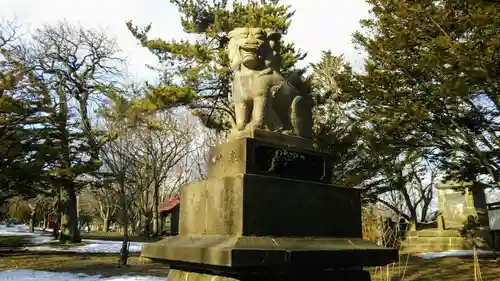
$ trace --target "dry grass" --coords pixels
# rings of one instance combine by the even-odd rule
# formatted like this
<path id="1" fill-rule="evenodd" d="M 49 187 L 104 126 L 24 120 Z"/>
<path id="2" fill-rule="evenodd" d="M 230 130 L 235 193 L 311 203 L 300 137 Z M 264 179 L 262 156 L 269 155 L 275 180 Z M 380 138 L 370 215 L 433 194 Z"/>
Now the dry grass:
<path id="1" fill-rule="evenodd" d="M 500 281 L 500 268 L 499 264 L 496 260 L 488 259 L 479 260 L 477 256 L 464 258 L 454 257 L 426 260 L 408 255 L 401 255 L 399 261 L 384 267 L 369 268 L 373 281 L 439 281 L 443 280 L 464 281 Z M 377 244 L 399 249 L 401 246 L 401 234 L 400 224 L 385 222 L 375 216 L 370 208 L 363 208 L 362 218 L 363 226 L 363 239 L 375 241 Z"/>
<path id="2" fill-rule="evenodd" d="M 379 222 L 377 218 L 373 213 L 371 209 L 367 207 L 363 207 L 362 210 L 362 236 L 364 240 L 378 241 L 380 235 L 379 226 Z"/>
<path id="3" fill-rule="evenodd" d="M 414 257 L 409 258 L 405 266 L 405 260 L 406 256 L 402 256 L 399 264 L 397 263 L 388 267 L 371 268 L 367 269 L 371 272 L 373 281 L 439 281 L 443 280 L 464 281 L 472 281 L 476 280 L 491 281 L 496 281 L 500 280 L 500 268 L 499 263 L 492 259 L 486 260 L 479 260 L 475 263 L 474 257 L 466 258 L 462 258 L 454 257 L 426 260 L 420 258 Z M 474 277 L 475 267 L 477 272 L 478 265 L 480 268 L 482 279 L 477 279 Z"/>
<path id="4" fill-rule="evenodd" d="M 168 273 L 168 266 L 163 264 L 158 264 L 146 263 L 137 255 L 132 255 L 129 259 L 128 267 L 118 267 L 118 254 L 96 254 L 64 253 L 22 252 L 20 253 L 11 253 L 0 255 L 0 271 L 11 269 L 27 269 L 58 272 L 82 273 L 90 275 L 101 275 L 105 277 L 124 275 L 149 275 L 153 276 L 166 277 Z"/>
<path id="5" fill-rule="evenodd" d="M 405 255 L 400 257 L 398 261 L 383 267 L 375 267 L 372 271 L 373 281 L 392 281 L 394 280 L 401 281 L 405 280 L 407 270 L 410 259 L 410 255 Z"/>
<path id="6" fill-rule="evenodd" d="M 7 250 L 14 249 L 22 247 L 24 247 L 30 244 L 29 242 L 29 238 L 24 236 L 0 236 L 0 252 L 3 250 Z"/>

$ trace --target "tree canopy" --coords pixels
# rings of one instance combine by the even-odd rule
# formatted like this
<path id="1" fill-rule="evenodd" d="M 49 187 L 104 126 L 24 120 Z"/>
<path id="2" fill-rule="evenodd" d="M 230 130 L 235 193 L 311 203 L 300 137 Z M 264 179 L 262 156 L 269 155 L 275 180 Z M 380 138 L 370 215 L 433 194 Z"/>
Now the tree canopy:
<path id="1" fill-rule="evenodd" d="M 37 74 L 23 59 L 23 49 L 17 44 L 18 34 L 18 26 L 11 22 L 4 22 L 0 29 L 0 88 L 0 203 L 14 196 L 20 196 L 33 197 L 46 191 L 39 183 L 46 180 L 47 175 L 46 168 L 51 155 L 50 150 L 50 137 L 52 129 L 52 102 L 50 98 L 49 91 L 42 82 Z"/>
<path id="2" fill-rule="evenodd" d="M 500 16 L 500 6 L 482 1 L 413 1 L 369 0 L 373 17 L 362 21 L 363 30 L 356 33 L 354 37 L 356 45 L 367 53 L 364 73 L 354 73 L 349 67 L 338 79 L 344 97 L 365 104 L 361 115 L 371 133 L 372 140 L 383 145 L 385 151 L 397 155 L 404 153 L 418 153 L 446 172 L 448 177 L 470 181 L 480 181 L 497 187 L 500 181 L 498 152 L 500 74 Z"/>

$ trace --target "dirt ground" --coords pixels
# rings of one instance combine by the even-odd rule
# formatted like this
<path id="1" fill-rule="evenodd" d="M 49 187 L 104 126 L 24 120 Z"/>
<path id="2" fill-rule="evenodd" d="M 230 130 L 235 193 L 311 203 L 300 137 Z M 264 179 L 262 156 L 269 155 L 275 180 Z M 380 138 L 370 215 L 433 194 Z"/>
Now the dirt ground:
<path id="1" fill-rule="evenodd" d="M 90 275 L 101 275 L 105 277 L 124 275 L 149 275 L 153 276 L 166 277 L 168 273 L 168 266 L 161 264 L 154 264 L 146 262 L 136 254 L 129 258 L 128 266 L 119 268 L 118 265 L 118 254 L 94 254 L 72 253 L 23 252 L 12 253 L 4 253 L 0 254 L 0 271 L 12 269 L 28 269 L 45 271 L 60 272 L 82 273 Z"/>

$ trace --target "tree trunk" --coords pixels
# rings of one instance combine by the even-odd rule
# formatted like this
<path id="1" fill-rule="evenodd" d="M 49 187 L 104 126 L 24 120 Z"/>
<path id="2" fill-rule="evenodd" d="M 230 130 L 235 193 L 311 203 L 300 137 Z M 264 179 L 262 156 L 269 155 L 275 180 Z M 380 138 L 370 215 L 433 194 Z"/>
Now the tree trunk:
<path id="1" fill-rule="evenodd" d="M 416 207 L 413 203 L 407 189 L 406 188 L 404 183 L 403 183 L 399 185 L 399 189 L 404 197 L 405 203 L 410 213 L 410 220 L 409 222 L 412 229 L 410 230 L 417 230 L 418 217 L 417 214 Z"/>
<path id="2" fill-rule="evenodd" d="M 154 202 L 153 219 L 153 230 L 154 236 L 158 236 L 160 231 L 159 222 L 159 197 L 159 190 L 160 186 L 159 183 L 155 183 L 155 185 L 153 197 Z"/>
<path id="3" fill-rule="evenodd" d="M 57 92 L 59 99 L 59 111 L 57 115 L 58 119 L 57 126 L 60 134 L 61 160 L 61 165 L 63 169 L 70 169 L 71 165 L 69 131 L 67 127 L 69 115 L 68 100 L 67 96 L 65 91 L 59 90 Z M 60 180 L 61 185 L 60 187 L 58 200 L 59 200 L 58 210 L 59 214 L 59 235 L 61 242 L 66 240 L 65 234 L 63 230 L 66 227 L 63 223 L 63 210 L 62 193 L 63 189 L 68 192 L 73 191 L 74 196 L 74 190 L 73 183 L 72 179 L 62 177 Z M 65 202 L 64 210 L 66 214 L 71 207 L 67 205 L 71 203 L 68 199 L 68 202 Z M 76 200 L 72 203 L 76 205 Z M 68 194 L 70 197 L 72 196 Z"/>
<path id="4" fill-rule="evenodd" d="M 125 190 L 124 182 L 120 183 L 120 204 L 122 208 L 123 238 L 122 246 L 120 252 L 119 267 L 124 266 L 127 264 L 128 258 L 128 249 L 129 239 L 128 234 L 129 228 L 128 213 Z"/>
<path id="5" fill-rule="evenodd" d="M 59 240 L 62 241 L 67 241 L 68 239 L 68 217 L 67 213 L 61 212 L 60 225 L 61 226 L 59 232 Z"/>
<path id="6" fill-rule="evenodd" d="M 425 221 L 427 217 L 427 212 L 428 212 L 431 201 L 428 200 L 424 200 L 424 203 L 422 207 L 421 216 L 421 221 Z"/>
<path id="7" fill-rule="evenodd" d="M 125 219 L 123 227 L 123 239 L 122 246 L 120 252 L 120 257 L 119 266 L 123 266 L 127 265 L 128 257 L 128 249 L 129 239 L 128 235 L 129 229 L 128 223 L 124 217 L 124 219 Z M 127 215 L 124 215 L 125 218 Z"/>
<path id="8" fill-rule="evenodd" d="M 59 235 L 60 225 L 60 219 L 61 217 L 59 212 L 58 211 L 54 217 L 54 221 L 53 236 L 54 239 L 58 239 Z"/>
<path id="9" fill-rule="evenodd" d="M 103 218 L 103 232 L 107 232 L 105 233 L 109 232 L 109 218 Z"/>
<path id="10" fill-rule="evenodd" d="M 59 188 L 56 206 L 56 208 L 54 211 L 55 216 L 54 219 L 54 224 L 53 235 L 54 239 L 58 239 L 60 230 L 61 228 L 62 210 L 61 206 L 62 192 L 62 188 Z"/>
<path id="11" fill-rule="evenodd" d="M 30 215 L 29 228 L 29 232 L 34 233 L 35 229 L 35 220 L 36 212 L 33 210 L 32 209 Z"/>
<path id="12" fill-rule="evenodd" d="M 69 181 L 66 186 L 66 191 L 68 194 L 68 202 L 67 206 L 68 220 L 68 226 L 70 241 L 74 243 L 80 243 L 81 241 L 80 231 L 78 225 L 77 198 L 73 182 Z"/>
<path id="13" fill-rule="evenodd" d="M 152 214 L 148 214 L 148 216 L 146 218 L 144 226 L 144 235 L 149 238 L 151 236 L 152 232 L 151 225 L 152 227 L 153 223 L 152 219 L 153 215 Z"/>
<path id="14" fill-rule="evenodd" d="M 56 214 L 54 217 L 54 228 L 52 232 L 52 236 L 54 236 L 54 240 L 55 239 L 59 238 L 59 229 L 61 229 L 61 228 L 60 224 L 61 220 L 60 214 Z"/>
<path id="15" fill-rule="evenodd" d="M 140 214 L 133 220 L 131 219 L 129 215 L 129 224 L 131 225 L 134 235 L 140 235 L 143 227 L 143 216 L 144 215 Z"/>
<path id="16" fill-rule="evenodd" d="M 48 226 L 48 216 L 49 215 L 45 214 L 43 216 L 43 223 L 42 227 L 44 232 L 45 232 Z"/>

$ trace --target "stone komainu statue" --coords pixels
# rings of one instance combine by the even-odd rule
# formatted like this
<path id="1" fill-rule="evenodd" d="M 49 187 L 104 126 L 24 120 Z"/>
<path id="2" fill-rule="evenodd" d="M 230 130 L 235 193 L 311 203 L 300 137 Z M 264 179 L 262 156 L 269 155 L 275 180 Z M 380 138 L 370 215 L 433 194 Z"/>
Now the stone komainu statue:
<path id="1" fill-rule="evenodd" d="M 291 80 L 284 77 L 279 71 L 281 62 L 280 51 L 280 34 L 260 28 L 237 28 L 229 33 L 228 55 L 230 60 L 230 65 L 234 75 L 232 97 L 234 103 L 236 122 L 230 137 L 237 137 L 239 133 L 256 129 L 261 129 L 309 138 L 312 134 L 312 100 L 309 94 L 300 90 L 300 77 L 295 77 Z"/>

